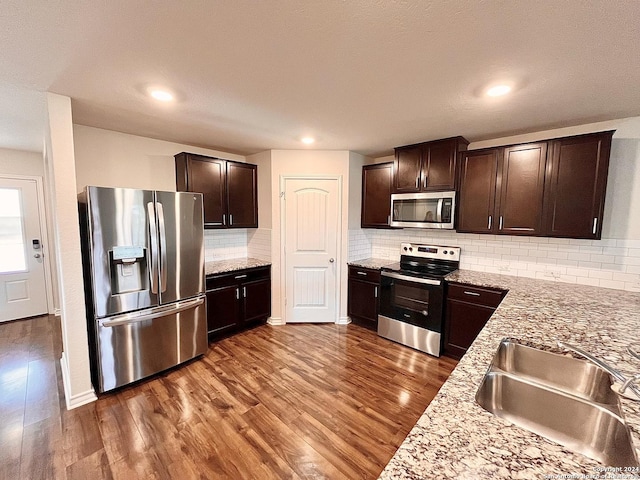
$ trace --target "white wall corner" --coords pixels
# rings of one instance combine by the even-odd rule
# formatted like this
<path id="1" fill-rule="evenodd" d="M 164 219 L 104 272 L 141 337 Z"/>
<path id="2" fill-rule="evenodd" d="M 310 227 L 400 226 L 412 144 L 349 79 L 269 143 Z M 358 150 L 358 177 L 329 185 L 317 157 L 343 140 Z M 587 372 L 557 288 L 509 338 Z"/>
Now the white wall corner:
<path id="1" fill-rule="evenodd" d="M 62 375 L 65 394 L 65 401 L 67 409 L 70 410 L 92 402 L 97 400 L 97 397 L 93 388 L 85 391 L 73 394 L 69 394 L 66 392 L 71 392 L 71 387 L 70 383 L 68 365 L 65 352 L 63 352 L 60 361 Z"/>
<path id="2" fill-rule="evenodd" d="M 284 325 L 287 323 L 280 317 L 269 317 L 267 321 L 267 324 L 273 326 L 279 326 Z"/>
<path id="3" fill-rule="evenodd" d="M 351 323 L 352 322 L 351 318 L 347 316 L 342 316 L 344 317 L 339 317 L 339 319 L 334 323 L 337 325 L 347 325 Z"/>

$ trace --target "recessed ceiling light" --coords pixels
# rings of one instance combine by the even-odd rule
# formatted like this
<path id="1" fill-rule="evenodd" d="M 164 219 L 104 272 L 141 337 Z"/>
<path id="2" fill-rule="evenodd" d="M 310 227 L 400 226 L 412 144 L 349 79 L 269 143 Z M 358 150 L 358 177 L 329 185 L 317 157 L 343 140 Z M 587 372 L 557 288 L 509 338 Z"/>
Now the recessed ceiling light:
<path id="1" fill-rule="evenodd" d="M 508 85 L 497 85 L 489 88 L 486 92 L 487 95 L 492 97 L 501 96 L 508 94 L 512 89 L 512 87 Z"/>
<path id="2" fill-rule="evenodd" d="M 311 137 L 303 137 L 301 140 L 303 143 L 309 145 L 314 143 L 315 141 L 315 139 Z"/>
<path id="3" fill-rule="evenodd" d="M 170 91 L 154 88 L 149 90 L 149 95 L 158 101 L 167 102 L 174 100 L 174 96 Z"/>

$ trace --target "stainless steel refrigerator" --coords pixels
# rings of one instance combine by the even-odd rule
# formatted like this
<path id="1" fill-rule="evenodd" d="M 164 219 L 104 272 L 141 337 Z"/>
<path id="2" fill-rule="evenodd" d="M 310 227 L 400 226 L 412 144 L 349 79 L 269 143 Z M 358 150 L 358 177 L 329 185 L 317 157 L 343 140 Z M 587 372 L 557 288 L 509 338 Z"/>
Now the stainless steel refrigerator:
<path id="1" fill-rule="evenodd" d="M 203 204 L 202 194 L 153 191 L 88 186 L 79 196 L 79 201 L 89 340 L 94 388 L 100 392 L 105 392 L 164 370 L 205 353 L 208 345 L 205 308 Z"/>

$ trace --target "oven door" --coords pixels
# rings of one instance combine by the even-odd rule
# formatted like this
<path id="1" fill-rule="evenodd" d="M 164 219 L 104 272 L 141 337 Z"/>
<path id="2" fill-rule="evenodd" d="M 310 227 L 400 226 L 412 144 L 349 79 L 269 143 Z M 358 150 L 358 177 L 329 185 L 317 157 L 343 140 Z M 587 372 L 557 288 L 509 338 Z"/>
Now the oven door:
<path id="1" fill-rule="evenodd" d="M 396 320 L 430 330 L 435 332 L 442 333 L 442 323 L 443 289 L 442 282 L 439 280 L 407 276 L 399 273 L 382 271 L 381 276 L 380 303 L 380 315 Z"/>

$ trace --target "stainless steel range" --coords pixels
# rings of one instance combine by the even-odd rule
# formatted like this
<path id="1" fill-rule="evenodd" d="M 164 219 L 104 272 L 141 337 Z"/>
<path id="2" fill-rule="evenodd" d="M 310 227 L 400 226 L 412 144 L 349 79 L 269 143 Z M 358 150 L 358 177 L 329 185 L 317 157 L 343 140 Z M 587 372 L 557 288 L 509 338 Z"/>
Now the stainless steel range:
<path id="1" fill-rule="evenodd" d="M 460 257 L 460 247 L 452 247 L 404 243 L 401 246 L 401 258 L 399 263 L 383 268 L 381 272 L 380 310 L 378 318 L 378 335 L 435 356 L 440 356 L 442 344 L 444 289 L 444 276 L 458 269 Z"/>

